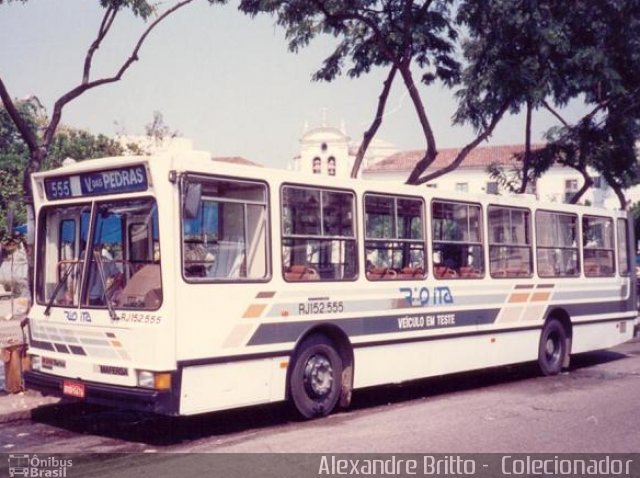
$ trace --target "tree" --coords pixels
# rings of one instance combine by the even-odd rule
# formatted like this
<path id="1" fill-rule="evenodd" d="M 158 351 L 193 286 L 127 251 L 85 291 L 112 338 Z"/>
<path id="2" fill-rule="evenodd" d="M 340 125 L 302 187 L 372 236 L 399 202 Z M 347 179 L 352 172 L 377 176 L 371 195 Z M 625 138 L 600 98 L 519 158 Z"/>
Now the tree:
<path id="1" fill-rule="evenodd" d="M 53 107 L 51 117 L 47 119 L 46 123 L 37 128 L 26 119 L 17 106 L 0 75 L 0 97 L 5 108 L 21 137 L 29 152 L 29 159 L 24 169 L 22 182 L 25 204 L 30 208 L 32 203 L 32 195 L 30 179 L 32 173 L 40 170 L 45 163 L 53 145 L 56 132 L 60 124 L 64 107 L 77 98 L 92 89 L 119 81 L 134 62 L 138 61 L 140 51 L 149 34 L 163 21 L 175 12 L 194 0 L 180 0 L 164 11 L 159 11 L 156 5 L 146 0 L 99 0 L 100 6 L 105 10 L 95 38 L 85 53 L 80 82 L 73 88 L 58 98 Z M 125 9 L 131 10 L 137 17 L 150 22 L 138 39 L 131 52 L 113 75 L 95 79 L 91 77 L 94 56 L 111 29 L 118 14 Z M 0 0 L 0 5 L 11 2 L 11 0 Z M 225 1 L 223 0 L 207 0 L 211 3 Z"/>
<path id="2" fill-rule="evenodd" d="M 119 81 L 134 62 L 139 59 L 140 50 L 151 32 L 162 22 L 174 13 L 194 0 L 180 0 L 162 12 L 156 5 L 146 0 L 99 0 L 99 4 L 105 10 L 95 38 L 85 53 L 81 78 L 78 84 L 58 98 L 53 105 L 51 117 L 39 128 L 35 128 L 24 118 L 0 75 L 0 97 L 3 105 L 29 151 L 29 159 L 23 170 L 22 180 L 23 200 L 29 214 L 33 212 L 33 194 L 31 186 L 31 175 L 42 168 L 49 154 L 66 105 L 92 89 Z M 128 8 L 135 16 L 150 22 L 141 34 L 129 55 L 112 75 L 99 78 L 92 78 L 92 68 L 94 56 L 109 33 L 118 14 Z M 30 259 L 29 270 L 29 285 L 33 284 L 33 265 Z M 207 0 L 211 3 L 224 3 L 225 0 Z M 0 0 L 0 6 L 6 3 L 11 3 L 12 0 Z"/>
<path id="3" fill-rule="evenodd" d="M 421 82 L 428 85 L 437 80 L 452 88 L 460 79 L 460 65 L 456 56 L 458 35 L 452 11 L 456 2 L 452 0 L 351 0 L 347 2 L 339 0 L 241 0 L 240 9 L 253 15 L 263 12 L 276 14 L 278 23 L 285 28 L 290 50 L 297 51 L 322 32 L 340 39 L 335 49 L 324 61 L 321 67 L 312 77 L 316 80 L 332 81 L 345 70 L 348 76 L 356 78 L 371 71 L 375 67 L 389 68 L 389 72 L 380 95 L 374 121 L 365 133 L 351 176 L 356 175 L 367 146 L 380 125 L 391 85 L 398 72 L 411 99 L 424 135 L 426 146 L 424 157 L 418 162 L 407 180 L 411 185 L 424 183 L 456 167 L 460 164 L 472 149 L 489 136 L 510 104 L 505 100 L 500 109 L 487 121 L 477 125 L 477 137 L 462 149 L 454 162 L 443 171 L 423 175 L 437 157 L 436 141 L 425 104 L 416 84 L 413 71 L 416 67 L 421 69 Z"/>
<path id="4" fill-rule="evenodd" d="M 178 130 L 173 130 L 165 123 L 163 115 L 160 111 L 154 111 L 152 121 L 145 126 L 146 136 L 157 145 L 161 144 L 166 138 L 175 138 L 180 134 Z"/>
<path id="5" fill-rule="evenodd" d="M 528 120 L 525 130 L 525 151 L 520 157 L 522 165 L 519 191 L 524 192 L 528 180 L 537 178 L 554 163 L 577 169 L 584 178 L 583 186 L 571 200 L 576 203 L 593 183 L 587 168 L 594 168 L 616 192 L 622 209 L 626 205 L 623 189 L 639 181 L 636 148 L 640 110 L 640 0 L 616 0 L 560 2 L 549 0 L 530 2 L 526 0 L 489 0 L 485 2 L 466 1 L 460 9 L 459 21 L 465 25 L 470 35 L 463 52 L 469 65 L 463 74 L 464 87 L 460 93 L 460 108 L 457 114 L 457 120 L 476 122 L 499 112 L 500 103 L 490 99 L 513 97 L 512 112 L 526 107 Z M 546 132 L 546 146 L 532 151 L 530 145 L 530 111 L 545 108 L 558 119 L 559 125 Z M 589 111 L 572 124 L 560 114 L 559 108 L 576 99 L 583 100 Z"/>
<path id="6" fill-rule="evenodd" d="M 12 226 L 16 224 L 24 224 L 27 218 L 23 199 L 24 193 L 21 178 L 29 160 L 29 150 L 22 137 L 5 109 L 0 106 L 0 244 L 18 240 Z M 60 166 L 65 158 L 70 157 L 79 160 L 123 154 L 123 149 L 119 143 L 103 135 L 94 135 L 86 131 L 60 125 L 54 137 L 47 157 L 43 165 L 43 170 Z M 16 102 L 15 106 L 20 112 L 22 118 L 35 129 L 49 122 L 46 112 L 36 97 Z"/>

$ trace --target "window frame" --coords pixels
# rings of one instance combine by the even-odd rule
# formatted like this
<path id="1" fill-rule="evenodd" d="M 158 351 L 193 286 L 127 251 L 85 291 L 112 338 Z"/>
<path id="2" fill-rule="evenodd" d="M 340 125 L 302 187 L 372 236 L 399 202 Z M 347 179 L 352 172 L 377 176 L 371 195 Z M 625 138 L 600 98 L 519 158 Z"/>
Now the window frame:
<path id="1" fill-rule="evenodd" d="M 462 276 L 446 277 L 437 275 L 435 269 L 436 265 L 435 260 L 431 259 L 432 276 L 438 280 L 480 280 L 485 278 L 487 274 L 486 255 L 486 251 L 484 237 L 484 209 L 481 203 L 468 201 L 460 201 L 455 199 L 437 198 L 432 198 L 430 204 L 430 214 L 429 219 L 431 238 L 431 248 L 430 250 L 432 257 L 436 250 L 436 244 L 451 244 L 473 246 L 480 246 L 480 256 L 483 262 L 481 273 L 476 276 L 470 276 L 466 277 Z M 479 242 L 463 241 L 446 241 L 436 240 L 433 228 L 435 223 L 433 209 L 435 203 L 452 204 L 457 205 L 474 206 L 478 208 L 479 212 L 478 216 L 480 223 L 478 228 L 479 238 Z M 467 223 L 469 224 L 469 215 L 467 212 Z"/>
<path id="2" fill-rule="evenodd" d="M 520 207 L 508 205 L 490 204 L 486 207 L 487 237 L 487 250 L 489 259 L 488 264 L 489 274 L 492 279 L 516 279 L 520 278 L 525 279 L 534 277 L 534 270 L 535 254 L 532 234 L 533 228 L 532 212 L 530 208 Z M 502 209 L 506 209 L 510 211 L 519 211 L 528 213 L 528 229 L 529 233 L 527 238 L 528 244 L 504 243 L 492 243 L 489 229 L 490 225 L 489 215 L 492 208 Z M 495 275 L 491 268 L 491 247 L 503 247 L 523 249 L 528 248 L 530 253 L 530 270 L 528 275 L 524 275 L 508 276 L 510 275 L 501 276 Z"/>
<path id="3" fill-rule="evenodd" d="M 336 164 L 336 159 L 334 156 L 330 156 L 327 160 L 327 174 L 330 176 L 336 176 L 336 169 L 337 171 Z"/>
<path id="4" fill-rule="evenodd" d="M 270 186 L 266 181 L 257 179 L 213 174 L 186 172 L 181 175 L 180 181 L 179 213 L 180 235 L 180 261 L 179 266 L 181 276 L 184 282 L 191 284 L 232 284 L 265 283 L 271 281 L 273 276 L 271 242 L 271 201 Z M 245 183 L 252 183 L 260 185 L 264 187 L 264 204 L 256 202 L 250 202 L 250 204 L 259 205 L 264 205 L 265 211 L 266 226 L 265 231 L 265 264 L 266 272 L 264 277 L 260 278 L 233 278 L 229 279 L 210 277 L 193 277 L 185 275 L 184 220 L 184 200 L 185 184 L 190 181 L 211 181 L 216 180 Z M 238 200 L 233 201 L 222 201 L 224 202 L 248 204 L 246 201 Z M 246 220 L 244 226 L 246 234 Z M 246 216 L 246 206 L 245 208 L 245 218 Z"/>
<path id="5" fill-rule="evenodd" d="M 613 217 L 586 214 L 581 215 L 581 238 L 583 243 L 582 246 L 582 255 L 581 259 L 583 264 L 582 271 L 585 277 L 589 278 L 594 277 L 613 277 L 616 275 L 617 267 L 617 250 L 616 233 L 614 229 L 617 225 L 614 221 Z M 602 219 L 609 222 L 611 227 L 611 237 L 612 247 L 611 249 L 596 247 L 587 247 L 584 243 L 585 219 L 589 218 L 594 219 Z M 612 271 L 606 274 L 600 273 L 597 274 L 587 273 L 585 252 L 586 250 L 595 251 L 610 251 L 612 254 Z"/>
<path id="6" fill-rule="evenodd" d="M 376 191 L 365 191 L 361 196 L 363 215 L 363 253 L 366 261 L 367 253 L 367 244 L 373 242 L 382 242 L 408 244 L 423 244 L 423 274 L 412 277 L 401 277 L 391 274 L 387 278 L 386 274 L 379 278 L 370 278 L 365 266 L 365 276 L 367 280 L 373 282 L 403 280 L 423 280 L 428 277 L 428 253 L 427 224 L 426 203 L 423 197 L 397 194 L 374 192 Z M 392 217 L 396 237 L 398 234 L 398 200 L 408 200 L 417 201 L 421 203 L 422 239 L 380 238 L 371 238 L 367 236 L 367 224 L 366 226 L 367 214 L 366 201 L 368 196 L 373 196 L 385 198 L 393 200 L 394 208 L 394 214 Z"/>
<path id="7" fill-rule="evenodd" d="M 535 231 L 535 270 L 537 277 L 545 279 L 556 278 L 578 278 L 582 276 L 582 271 L 583 267 L 582 262 L 581 243 L 581 225 L 580 216 L 576 213 L 555 210 L 543 209 L 536 209 L 534 223 Z M 576 226 L 576 247 L 560 246 L 555 246 L 553 247 L 540 245 L 540 237 L 538 233 L 538 213 L 546 213 L 574 217 Z M 575 250 L 577 255 L 578 262 L 575 274 L 569 275 L 544 275 L 540 274 L 540 258 L 539 251 L 544 250 L 558 249 L 565 250 Z"/>
<path id="8" fill-rule="evenodd" d="M 282 278 L 286 283 L 325 282 L 353 282 L 357 280 L 360 273 L 358 249 L 358 196 L 353 189 L 329 187 L 321 185 L 313 185 L 298 183 L 287 182 L 281 184 L 279 189 L 280 193 L 279 211 L 280 217 L 280 269 Z M 315 241 L 321 242 L 331 240 L 338 240 L 346 242 L 352 241 L 353 243 L 355 272 L 353 277 L 340 279 L 340 278 L 329 279 L 320 277 L 318 271 L 316 271 L 316 277 L 303 277 L 294 280 L 286 278 L 283 250 L 287 239 L 295 239 Z M 286 188 L 290 188 L 302 190 L 314 190 L 319 192 L 320 200 L 319 209 L 320 213 L 319 222 L 320 235 L 307 234 L 286 235 L 284 229 L 285 224 L 284 217 L 284 193 Z M 322 200 L 323 192 L 331 192 L 346 193 L 350 195 L 352 200 L 352 217 L 351 221 L 352 231 L 352 236 L 345 236 L 323 235 L 324 229 L 323 203 Z"/>
<path id="9" fill-rule="evenodd" d="M 92 250 L 96 244 L 96 231 L 98 219 L 99 209 L 103 204 L 137 201 L 152 201 L 157 209 L 158 235 L 158 243 L 161 244 L 160 235 L 160 202 L 157 197 L 153 195 L 135 196 L 119 196 L 115 195 L 113 196 L 100 198 L 93 201 L 93 205 L 90 222 L 90 232 L 87 242 L 87 251 L 90 244 Z M 83 272 L 83 285 L 81 289 L 81 307 L 92 310 L 108 310 L 108 305 L 94 304 L 90 304 L 91 285 L 93 265 L 96 261 L 90 254 L 85 261 Z M 163 280 L 163 271 L 167 266 L 162 264 L 162 258 L 161 254 L 157 265 L 159 266 L 158 277 L 160 281 L 160 288 L 162 295 L 159 302 L 156 307 L 143 308 L 127 306 L 127 304 L 120 306 L 113 305 L 115 310 L 144 312 L 150 312 L 160 310 L 163 305 L 166 293 L 165 284 Z M 122 238 L 122 260 L 123 264 L 130 261 L 125 258 L 129 244 L 128 237 L 130 230 L 123 224 L 121 230 Z M 128 278 L 130 280 L 135 274 Z"/>
<path id="10" fill-rule="evenodd" d="M 634 266 L 633 265 L 631 259 L 634 255 L 632 249 L 630 248 L 629 233 L 629 218 L 616 218 L 616 244 L 615 244 L 617 255 L 617 259 L 616 263 L 618 270 L 618 275 L 622 277 L 629 277 Z M 620 266 L 621 262 L 620 261 L 622 256 L 620 253 L 621 249 L 620 232 L 620 227 L 621 222 L 624 226 L 624 239 L 626 247 L 625 249 L 626 253 L 626 272 L 623 272 Z"/>

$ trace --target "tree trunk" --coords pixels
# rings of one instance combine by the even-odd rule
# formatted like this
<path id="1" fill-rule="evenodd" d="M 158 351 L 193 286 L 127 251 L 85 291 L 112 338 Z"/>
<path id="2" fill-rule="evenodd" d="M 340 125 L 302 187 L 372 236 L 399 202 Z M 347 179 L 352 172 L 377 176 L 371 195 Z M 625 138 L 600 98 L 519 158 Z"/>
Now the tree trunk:
<path id="1" fill-rule="evenodd" d="M 405 184 L 418 184 L 419 179 L 422 174 L 435 160 L 437 156 L 437 149 L 434 134 L 427 117 L 426 112 L 419 93 L 417 89 L 411 73 L 409 64 L 405 62 L 398 67 L 417 114 L 426 140 L 427 146 L 424 156 L 414 167 Z"/>
<path id="2" fill-rule="evenodd" d="M 581 198 L 588 190 L 593 184 L 593 180 L 588 174 L 585 167 L 581 166 L 582 167 L 573 167 L 582 174 L 584 181 L 582 186 L 574 195 L 569 202 L 571 204 L 577 204 Z"/>
<path id="3" fill-rule="evenodd" d="M 418 178 L 414 184 L 423 184 L 438 178 L 454 170 L 465 160 L 469 153 L 483 141 L 485 141 L 492 133 L 492 132 L 508 108 L 510 102 L 506 101 L 505 102 L 498 112 L 492 117 L 491 121 L 479 135 L 462 149 L 454 160 L 448 165 L 440 169 L 421 178 Z"/>
<path id="4" fill-rule="evenodd" d="M 527 99 L 527 104 L 525 132 L 525 147 L 522 170 L 522 179 L 520 188 L 518 192 L 520 194 L 526 193 L 529 178 L 528 175 L 530 167 L 531 155 L 531 133 L 532 111 L 531 101 Z"/>
<path id="5" fill-rule="evenodd" d="M 28 277 L 29 290 L 32 304 L 34 300 L 34 248 L 35 232 L 33 228 L 35 224 L 35 215 L 33 199 L 33 192 L 31 182 L 31 178 L 32 174 L 39 171 L 44 160 L 48 153 L 48 148 L 44 147 L 40 147 L 30 152 L 29 163 L 23 172 L 23 197 L 25 207 L 27 211 L 28 222 L 34 222 L 27 225 L 28 231 L 26 245 L 27 249 Z"/>
<path id="6" fill-rule="evenodd" d="M 626 210 L 627 206 L 627 201 L 624 194 L 623 188 L 618 184 L 617 184 L 612 175 L 605 171 L 600 172 L 608 184 L 613 190 L 617 197 L 619 201 L 621 211 L 622 210 Z"/>
<path id="7" fill-rule="evenodd" d="M 627 205 L 627 201 L 624 194 L 623 190 L 619 186 L 614 184 L 615 185 L 611 185 L 611 186 L 615 193 L 618 198 L 621 210 L 626 210 Z"/>
<path id="8" fill-rule="evenodd" d="M 379 97 L 375 119 L 368 129 L 363 135 L 363 140 L 359 147 L 351 172 L 351 178 L 357 178 L 365 154 L 371 141 L 382 123 L 383 116 L 390 90 L 397 71 L 397 66 L 393 65 L 383 85 L 383 89 Z"/>

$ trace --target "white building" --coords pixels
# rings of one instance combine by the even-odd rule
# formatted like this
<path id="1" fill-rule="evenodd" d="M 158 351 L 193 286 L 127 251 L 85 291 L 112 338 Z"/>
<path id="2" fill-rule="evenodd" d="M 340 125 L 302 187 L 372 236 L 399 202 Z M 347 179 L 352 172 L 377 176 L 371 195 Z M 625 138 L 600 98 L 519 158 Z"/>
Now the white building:
<path id="1" fill-rule="evenodd" d="M 306 127 L 300 142 L 300 154 L 293 159 L 291 169 L 308 173 L 323 174 L 339 177 L 349 177 L 357 151 L 357 144 L 352 143 L 344 128 L 329 127 L 324 120 L 322 125 L 311 129 Z M 514 156 L 523 151 L 523 145 L 503 145 L 501 146 L 481 146 L 474 149 L 457 169 L 429 183 L 428 187 L 476 193 L 505 193 L 489 175 L 488 168 L 491 164 L 499 164 L 509 171 L 515 164 Z M 398 151 L 392 144 L 375 138 L 368 148 L 359 176 L 365 179 L 399 181 L 404 182 L 417 162 L 422 158 L 425 150 Z M 541 201 L 564 202 L 573 196 L 579 189 L 583 183 L 582 175 L 574 169 L 556 165 L 535 182 L 531 190 Z M 595 184 L 582 198 L 581 202 L 609 208 L 619 208 L 619 203 L 615 194 L 595 172 L 590 172 Z M 459 148 L 444 148 L 439 150 L 437 158 L 429 170 L 439 169 L 452 162 L 459 152 Z M 640 200 L 640 185 L 629 190 L 625 193 L 631 204 Z"/>
<path id="2" fill-rule="evenodd" d="M 343 126 L 339 128 L 328 126 L 324 120 L 321 126 L 309 129 L 306 125 L 300 141 L 300 154 L 293 159 L 291 169 L 307 173 L 324 174 L 339 177 L 349 177 L 356 157 L 358 147 L 352 143 Z M 397 152 L 396 148 L 390 143 L 375 138 L 369 145 L 366 156 L 361 169 L 386 158 Z"/>
<path id="3" fill-rule="evenodd" d="M 463 163 L 455 170 L 429 183 L 428 187 L 467 192 L 496 194 L 504 192 L 488 172 L 488 167 L 493 164 L 501 165 L 507 171 L 516 166 L 515 155 L 522 152 L 522 145 L 503 145 L 501 146 L 480 146 L 471 151 Z M 581 174 L 574 169 L 561 166 L 554 166 L 532 185 L 529 191 L 542 200 L 554 202 L 563 202 L 571 198 L 579 189 L 584 181 Z M 365 168 L 362 173 L 362 177 L 368 179 L 405 181 L 415 164 L 423 157 L 424 149 L 396 153 Z M 580 200 L 593 205 L 611 207 L 618 207 L 618 200 L 614 193 L 596 174 L 592 174 L 595 184 Z M 440 149 L 436 159 L 428 171 L 435 171 L 451 163 L 459 153 L 459 148 Z"/>

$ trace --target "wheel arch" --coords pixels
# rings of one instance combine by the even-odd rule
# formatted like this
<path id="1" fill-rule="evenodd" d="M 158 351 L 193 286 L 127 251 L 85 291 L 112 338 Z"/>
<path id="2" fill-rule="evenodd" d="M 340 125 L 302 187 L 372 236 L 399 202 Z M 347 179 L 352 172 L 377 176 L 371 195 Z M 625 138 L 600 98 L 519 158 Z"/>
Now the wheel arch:
<path id="1" fill-rule="evenodd" d="M 333 324 L 319 324 L 305 331 L 298 339 L 292 353 L 290 363 L 294 362 L 302 343 L 308 338 L 315 335 L 323 336 L 329 339 L 334 345 L 342 361 L 343 369 L 341 380 L 341 395 L 339 403 L 341 407 L 346 407 L 350 404 L 353 388 L 354 366 L 354 357 L 353 348 L 348 336 L 341 328 Z M 290 392 L 289 381 L 292 367 L 290 366 L 287 371 L 287 380 L 286 399 L 290 399 Z"/>

